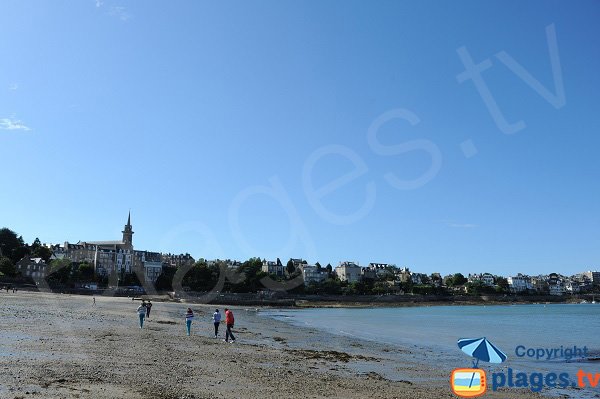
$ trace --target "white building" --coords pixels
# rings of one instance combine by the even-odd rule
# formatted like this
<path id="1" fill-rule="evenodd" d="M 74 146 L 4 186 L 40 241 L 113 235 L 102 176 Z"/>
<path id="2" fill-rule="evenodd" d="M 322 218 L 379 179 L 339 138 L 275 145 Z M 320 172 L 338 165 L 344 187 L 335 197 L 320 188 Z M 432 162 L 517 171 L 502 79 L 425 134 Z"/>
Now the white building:
<path id="1" fill-rule="evenodd" d="M 273 261 L 268 261 L 264 260 L 261 268 L 262 272 L 269 274 L 273 274 L 281 277 L 285 275 L 285 267 L 281 262 Z"/>
<path id="2" fill-rule="evenodd" d="M 357 282 L 361 281 L 361 267 L 357 263 L 353 262 L 340 262 L 340 264 L 335 268 L 335 272 L 338 277 L 341 281 L 346 281 L 351 283 L 353 282 Z"/>
<path id="3" fill-rule="evenodd" d="M 323 281 L 327 278 L 327 272 L 323 269 L 319 270 L 316 266 L 310 265 L 301 265 L 300 268 L 302 272 L 303 280 L 305 285 L 317 284 Z"/>
<path id="4" fill-rule="evenodd" d="M 564 284 L 564 291 L 571 294 L 575 293 L 579 293 L 581 290 L 580 284 L 578 282 L 570 280 L 567 280 Z"/>
<path id="5" fill-rule="evenodd" d="M 519 273 L 517 276 L 508 277 L 508 283 L 510 291 L 516 293 L 520 292 L 524 292 L 528 290 L 533 290 L 533 285 L 529 276 L 523 275 Z"/>
<path id="6" fill-rule="evenodd" d="M 395 265 L 382 263 L 370 263 L 368 267 L 369 269 L 370 270 L 374 272 L 377 278 L 384 278 L 389 277 L 394 275 L 393 270 L 395 269 Z"/>
<path id="7" fill-rule="evenodd" d="M 495 283 L 495 279 L 493 275 L 489 273 L 481 273 L 479 274 L 469 274 L 468 278 L 468 282 L 472 283 L 476 282 L 480 282 L 484 285 L 492 287 Z"/>
<path id="8" fill-rule="evenodd" d="M 592 284 L 593 285 L 600 285 L 600 272 L 596 271 L 589 271 L 582 273 L 588 277 Z"/>

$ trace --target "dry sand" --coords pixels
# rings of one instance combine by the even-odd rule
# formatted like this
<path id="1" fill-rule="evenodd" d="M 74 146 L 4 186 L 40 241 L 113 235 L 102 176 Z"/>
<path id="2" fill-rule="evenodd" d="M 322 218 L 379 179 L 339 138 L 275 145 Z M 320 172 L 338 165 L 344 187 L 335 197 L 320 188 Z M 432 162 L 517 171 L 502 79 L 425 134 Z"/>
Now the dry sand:
<path id="1" fill-rule="evenodd" d="M 297 328 L 282 322 L 257 315 L 256 309 L 235 308 L 237 342 L 232 345 L 211 337 L 213 306 L 154 302 L 150 319 L 141 330 L 135 311 L 139 303 L 127 298 L 97 297 L 93 308 L 92 297 L 21 292 L 15 294 L 2 292 L 0 296 L 0 398 L 126 398 L 387 398 L 454 398 L 447 383 L 449 371 L 412 359 L 410 349 L 393 348 L 348 338 L 327 336 L 321 332 Z M 489 392 L 485 398 L 532 398 L 540 396 L 527 391 Z M 192 337 L 185 336 L 184 313 L 189 305 L 196 313 Z"/>

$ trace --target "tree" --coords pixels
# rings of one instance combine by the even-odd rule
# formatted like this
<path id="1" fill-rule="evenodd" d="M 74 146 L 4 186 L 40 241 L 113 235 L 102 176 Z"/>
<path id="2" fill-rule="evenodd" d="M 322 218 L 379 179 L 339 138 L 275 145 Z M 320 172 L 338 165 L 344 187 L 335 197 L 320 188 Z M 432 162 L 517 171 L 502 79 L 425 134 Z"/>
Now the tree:
<path id="1" fill-rule="evenodd" d="M 36 238 L 33 243 L 29 249 L 29 251 L 31 255 L 31 257 L 38 258 L 42 258 L 45 262 L 49 262 L 50 259 L 52 255 L 52 251 L 47 247 L 42 245 L 40 239 Z"/>
<path id="2" fill-rule="evenodd" d="M 12 262 L 14 264 L 27 255 L 29 251 L 22 238 L 13 231 L 7 228 L 2 228 L 0 231 L 0 249 L 1 255 L 9 258 Z"/>
<path id="3" fill-rule="evenodd" d="M 78 270 L 79 270 L 79 275 L 80 279 L 86 282 L 93 281 L 94 279 L 94 267 L 88 263 L 86 262 L 82 262 L 84 263 L 80 263 Z"/>
<path id="4" fill-rule="evenodd" d="M 461 273 L 457 273 L 451 276 L 447 276 L 445 279 L 445 284 L 449 287 L 459 286 L 464 284 L 468 281 Z"/>
<path id="5" fill-rule="evenodd" d="M 293 274 L 296 269 L 296 268 L 291 258 L 287 263 L 286 268 L 286 270 L 289 275 Z"/>
<path id="6" fill-rule="evenodd" d="M 320 263 L 318 262 L 317 261 L 315 265 L 317 269 L 318 272 L 319 270 L 319 273 L 322 269 L 322 267 Z"/>
<path id="7" fill-rule="evenodd" d="M 441 286 L 443 282 L 441 277 L 439 274 L 435 273 L 430 275 L 430 280 L 432 285 L 437 286 Z"/>
<path id="8" fill-rule="evenodd" d="M 47 274 L 47 280 L 50 285 L 66 285 L 71 283 L 72 269 L 72 265 L 70 259 L 55 259 L 50 263 L 49 267 L 49 271 Z"/>
<path id="9" fill-rule="evenodd" d="M 329 275 L 331 275 L 333 271 L 333 269 L 331 265 L 331 264 L 328 263 L 326 267 L 326 269 Z"/>
<path id="10" fill-rule="evenodd" d="M 497 286 L 502 290 L 500 291 L 506 292 L 509 290 L 509 286 L 508 281 L 505 277 L 498 276 L 495 278 Z"/>
<path id="11" fill-rule="evenodd" d="M 215 273 L 215 267 L 210 267 L 204 262 L 195 262 L 193 267 L 186 273 L 182 280 L 182 285 L 190 288 L 195 291 L 209 291 L 214 287 L 218 278 L 218 272 Z"/>
<path id="12" fill-rule="evenodd" d="M 409 278 L 405 281 L 401 283 L 402 290 L 406 293 L 413 292 L 413 286 L 414 286 L 411 278 Z"/>
<path id="13" fill-rule="evenodd" d="M 12 277 L 16 274 L 16 270 L 14 265 L 13 262 L 7 257 L 4 256 L 0 257 L 0 273 L 4 275 Z"/>
<path id="14" fill-rule="evenodd" d="M 173 280 L 175 275 L 177 271 L 177 267 L 163 267 L 162 273 L 159 276 L 156 281 L 155 286 L 157 290 L 166 290 L 171 291 L 173 290 L 172 285 Z"/>
<path id="15" fill-rule="evenodd" d="M 136 273 L 132 272 L 130 273 L 125 273 L 122 280 L 121 285 L 128 286 L 139 286 L 143 285 L 140 282 L 138 277 Z"/>
<path id="16" fill-rule="evenodd" d="M 39 238 L 37 236 L 36 238 L 32 244 L 32 246 L 31 244 L 32 250 L 41 246 L 42 246 L 42 244 Z"/>

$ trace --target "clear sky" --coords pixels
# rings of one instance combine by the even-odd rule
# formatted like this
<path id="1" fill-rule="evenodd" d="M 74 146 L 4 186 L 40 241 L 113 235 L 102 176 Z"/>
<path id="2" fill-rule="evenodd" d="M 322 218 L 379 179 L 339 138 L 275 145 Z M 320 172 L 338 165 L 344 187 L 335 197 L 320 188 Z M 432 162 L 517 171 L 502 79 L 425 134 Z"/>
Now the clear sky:
<path id="1" fill-rule="evenodd" d="M 130 208 L 136 249 L 191 253 L 195 258 L 300 258 L 335 266 L 341 260 L 392 263 L 422 272 L 571 273 L 600 268 L 600 73 L 600 2 L 596 1 L 201 1 L 13 1 L 2 1 L 0 12 L 0 151 L 3 184 L 0 193 L 0 225 L 12 228 L 29 242 L 37 238 L 50 243 L 119 239 Z"/>

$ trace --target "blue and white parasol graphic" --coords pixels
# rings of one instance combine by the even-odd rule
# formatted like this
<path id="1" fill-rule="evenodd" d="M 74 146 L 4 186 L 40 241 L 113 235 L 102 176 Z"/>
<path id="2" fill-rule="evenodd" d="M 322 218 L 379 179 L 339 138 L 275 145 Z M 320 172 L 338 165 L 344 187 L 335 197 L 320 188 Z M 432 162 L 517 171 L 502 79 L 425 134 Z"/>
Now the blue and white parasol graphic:
<path id="1" fill-rule="evenodd" d="M 458 344 L 459 348 L 468 355 L 477 359 L 473 367 L 477 368 L 480 360 L 491 363 L 502 363 L 507 359 L 507 355 L 502 352 L 501 350 L 496 347 L 484 337 L 483 338 L 471 339 L 459 339 Z M 472 384 L 475 374 L 474 372 L 469 388 Z"/>

